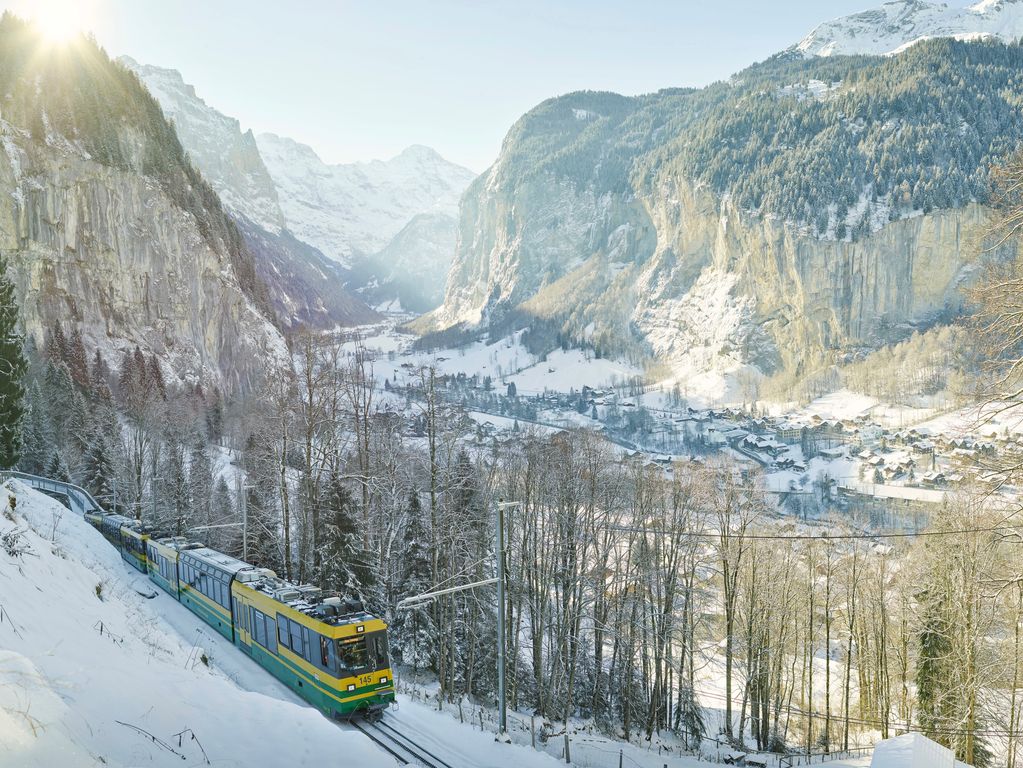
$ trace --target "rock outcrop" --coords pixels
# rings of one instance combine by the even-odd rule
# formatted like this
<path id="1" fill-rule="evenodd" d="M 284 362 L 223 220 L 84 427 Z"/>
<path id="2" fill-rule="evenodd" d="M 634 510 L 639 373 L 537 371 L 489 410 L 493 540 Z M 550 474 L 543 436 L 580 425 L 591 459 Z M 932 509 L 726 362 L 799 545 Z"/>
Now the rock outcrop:
<path id="1" fill-rule="evenodd" d="M 80 155 L 71 148 L 37 144 L 25 133 L 5 123 L 0 126 L 5 151 L 0 154 L 0 191 L 12 204 L 0 207 L 0 242 L 17 289 L 26 332 L 41 340 L 53 323 L 80 327 L 88 343 L 110 353 L 136 344 L 154 353 L 181 377 L 217 382 L 229 390 L 251 385 L 275 359 L 287 359 L 281 334 L 246 294 L 225 251 L 211 245 L 199 230 L 194 216 L 177 206 L 153 179 L 104 166 Z"/>

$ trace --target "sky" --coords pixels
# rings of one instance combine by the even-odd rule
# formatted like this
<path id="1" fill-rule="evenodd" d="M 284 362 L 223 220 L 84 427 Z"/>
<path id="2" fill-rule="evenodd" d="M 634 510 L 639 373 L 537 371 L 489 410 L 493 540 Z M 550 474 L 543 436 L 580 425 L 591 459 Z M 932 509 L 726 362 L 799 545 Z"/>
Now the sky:
<path id="1" fill-rule="evenodd" d="M 798 41 L 817 23 L 879 4 L 879 0 L 383 0 L 173 0 L 0 0 L 0 5 L 26 16 L 45 8 L 59 19 L 72 13 L 113 56 L 128 54 L 140 62 L 177 69 L 209 105 L 240 120 L 243 130 L 278 133 L 312 146 L 327 163 L 390 158 L 412 143 L 429 145 L 446 157 L 479 173 L 495 160 L 505 133 L 524 112 L 547 98 L 580 89 L 609 90 L 631 95 L 677 86 L 700 86 L 723 78 Z"/>

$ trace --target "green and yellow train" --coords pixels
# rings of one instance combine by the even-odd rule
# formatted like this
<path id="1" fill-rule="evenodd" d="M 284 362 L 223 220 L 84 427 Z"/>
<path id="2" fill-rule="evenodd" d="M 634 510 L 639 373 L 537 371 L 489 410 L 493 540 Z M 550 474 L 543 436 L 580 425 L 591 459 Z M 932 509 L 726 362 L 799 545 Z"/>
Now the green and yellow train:
<path id="1" fill-rule="evenodd" d="M 396 698 L 390 666 L 385 622 L 366 612 L 360 603 L 324 593 L 316 586 L 291 584 L 279 578 L 273 571 L 255 566 L 183 538 L 159 538 L 136 520 L 103 512 L 84 515 L 121 554 L 122 558 L 140 571 L 311 704 L 332 717 L 377 716 Z"/>

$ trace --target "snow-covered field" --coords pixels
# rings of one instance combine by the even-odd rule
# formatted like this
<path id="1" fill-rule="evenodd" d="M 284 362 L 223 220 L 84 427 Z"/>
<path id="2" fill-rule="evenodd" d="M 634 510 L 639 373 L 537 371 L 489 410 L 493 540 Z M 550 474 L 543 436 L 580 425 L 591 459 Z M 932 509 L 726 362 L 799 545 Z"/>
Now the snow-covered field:
<path id="1" fill-rule="evenodd" d="M 493 342 L 476 341 L 457 348 L 425 352 L 411 350 L 414 337 L 378 325 L 366 328 L 361 342 L 367 350 L 375 354 L 374 375 L 379 380 L 401 381 L 413 377 L 414 371 L 424 366 L 432 366 L 441 374 L 455 375 L 460 373 L 491 377 L 495 387 L 514 382 L 519 393 L 525 395 L 540 393 L 546 390 L 564 392 L 574 389 L 579 390 L 585 385 L 594 388 L 625 381 L 633 377 L 643 375 L 643 369 L 623 361 L 595 357 L 591 352 L 574 349 L 552 351 L 544 360 L 529 352 L 522 343 L 522 331 Z M 355 341 L 348 343 L 347 348 L 354 348 Z"/>

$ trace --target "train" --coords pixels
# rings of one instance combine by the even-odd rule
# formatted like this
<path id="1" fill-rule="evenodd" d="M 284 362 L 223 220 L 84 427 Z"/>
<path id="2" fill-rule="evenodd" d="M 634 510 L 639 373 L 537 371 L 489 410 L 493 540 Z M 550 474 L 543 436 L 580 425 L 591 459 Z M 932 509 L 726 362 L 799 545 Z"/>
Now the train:
<path id="1" fill-rule="evenodd" d="M 86 513 L 84 518 L 118 549 L 123 559 L 195 614 L 254 661 L 327 716 L 348 719 L 355 717 L 378 718 L 396 698 L 389 658 L 386 622 L 366 611 L 361 603 L 307 584 L 295 584 L 280 578 L 273 570 L 258 567 L 183 537 L 162 536 L 137 520 L 120 515 L 95 511 Z"/>

